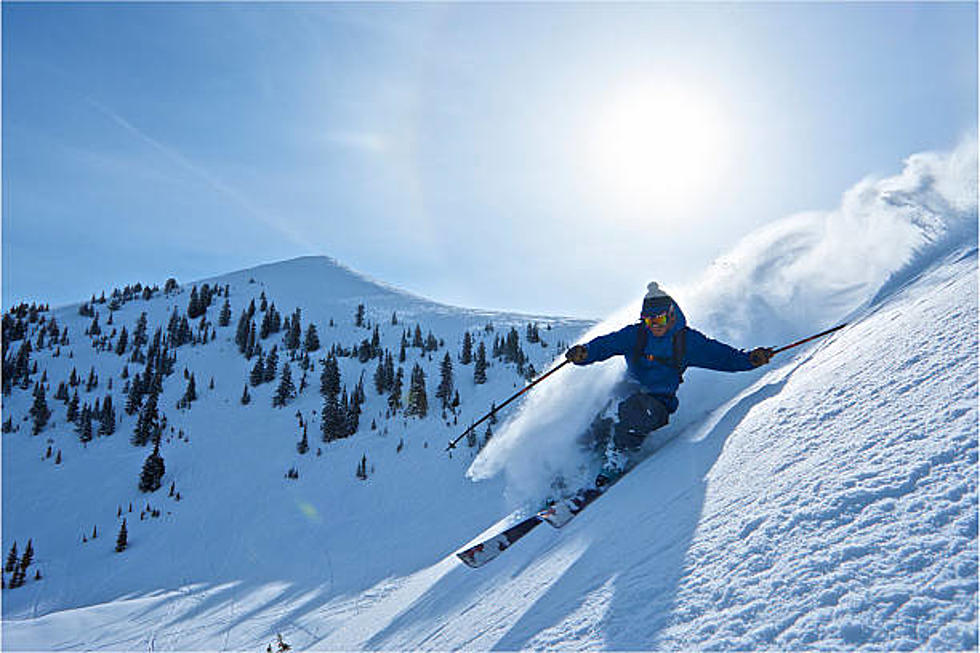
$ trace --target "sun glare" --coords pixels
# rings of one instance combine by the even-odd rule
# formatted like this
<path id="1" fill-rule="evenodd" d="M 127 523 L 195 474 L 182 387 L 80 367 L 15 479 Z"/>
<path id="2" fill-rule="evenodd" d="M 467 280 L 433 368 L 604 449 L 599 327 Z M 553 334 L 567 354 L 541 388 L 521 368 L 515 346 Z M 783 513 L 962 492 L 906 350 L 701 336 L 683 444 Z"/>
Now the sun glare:
<path id="1" fill-rule="evenodd" d="M 721 108 L 708 96 L 683 85 L 650 83 L 632 86 L 612 96 L 599 114 L 593 142 L 592 155 L 604 193 L 610 193 L 623 208 L 633 212 L 665 210 L 674 211 L 699 204 L 699 194 L 709 192 L 723 170 L 726 155 L 725 132 Z"/>

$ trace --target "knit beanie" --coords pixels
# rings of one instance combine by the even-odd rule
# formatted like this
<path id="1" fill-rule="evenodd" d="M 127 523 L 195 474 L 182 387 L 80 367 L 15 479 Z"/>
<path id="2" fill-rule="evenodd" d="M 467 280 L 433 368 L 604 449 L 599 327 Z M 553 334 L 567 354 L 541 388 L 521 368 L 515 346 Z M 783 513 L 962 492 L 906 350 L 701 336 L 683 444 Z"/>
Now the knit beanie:
<path id="1" fill-rule="evenodd" d="M 644 298 L 641 313 L 641 317 L 654 315 L 662 313 L 668 309 L 673 303 L 672 298 L 661 289 L 657 282 L 650 282 L 647 288 L 647 292 Z"/>

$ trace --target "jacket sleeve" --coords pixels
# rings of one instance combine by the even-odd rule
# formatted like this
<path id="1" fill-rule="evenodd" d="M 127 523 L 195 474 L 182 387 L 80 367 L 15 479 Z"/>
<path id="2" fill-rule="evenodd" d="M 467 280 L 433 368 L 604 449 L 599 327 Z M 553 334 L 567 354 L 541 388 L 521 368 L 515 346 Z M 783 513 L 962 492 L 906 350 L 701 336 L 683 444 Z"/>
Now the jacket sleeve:
<path id="1" fill-rule="evenodd" d="M 615 355 L 624 355 L 631 352 L 635 344 L 635 325 L 628 325 L 622 329 L 596 338 L 585 344 L 588 354 L 582 364 L 585 365 L 606 360 Z"/>
<path id="2" fill-rule="evenodd" d="M 748 353 L 707 337 L 699 331 L 689 328 L 687 335 L 685 357 L 685 363 L 689 366 L 698 367 L 727 372 L 744 371 L 755 369 L 750 361 Z"/>

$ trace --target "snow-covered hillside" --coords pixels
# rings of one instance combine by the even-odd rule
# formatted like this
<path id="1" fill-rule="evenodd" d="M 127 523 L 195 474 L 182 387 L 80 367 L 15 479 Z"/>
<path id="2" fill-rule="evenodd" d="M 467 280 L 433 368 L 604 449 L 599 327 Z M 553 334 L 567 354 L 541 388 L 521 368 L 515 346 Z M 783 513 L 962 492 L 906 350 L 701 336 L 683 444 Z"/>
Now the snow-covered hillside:
<path id="1" fill-rule="evenodd" d="M 270 407 L 274 383 L 258 386 L 248 407 L 238 403 L 251 364 L 237 351 L 234 321 L 211 344 L 178 348 L 178 364 L 197 373 L 201 398 L 188 410 L 173 409 L 187 383 L 176 373 L 160 399 L 170 423 L 189 437 L 164 443 L 165 486 L 148 500 L 164 514 L 140 522 L 136 477 L 148 451 L 128 443 L 134 419 L 126 416 L 117 434 L 82 446 L 73 431 L 51 424 L 40 436 L 30 436 L 30 390 L 5 397 L 4 410 L 21 429 L 3 436 L 3 547 L 32 537 L 43 579 L 4 593 L 4 649 L 263 649 L 280 634 L 295 649 L 853 649 L 977 649 L 978 551 L 978 323 L 976 141 L 950 155 L 917 154 L 897 177 L 861 182 L 834 213 L 793 217 L 746 239 L 679 297 L 693 325 L 739 346 L 776 345 L 847 318 L 851 325 L 827 339 L 778 356 L 765 370 L 735 375 L 690 371 L 681 392 L 682 409 L 660 435 L 670 439 L 564 530 L 541 526 L 483 569 L 463 567 L 453 552 L 517 518 L 522 504 L 577 460 L 569 441 L 621 375 L 620 363 L 563 370 L 511 413 L 479 456 L 470 448 L 450 459 L 441 451 L 448 439 L 523 383 L 513 364 L 495 360 L 486 385 L 472 384 L 472 368 L 454 362 L 461 398 L 460 416 L 383 419 L 387 403 L 370 386 L 375 363 L 341 359 L 343 382 L 350 387 L 365 369 L 368 401 L 356 436 L 326 444 L 318 442 L 319 360 L 309 388 L 283 410 Z M 323 344 L 354 345 L 373 331 L 351 324 L 359 302 L 382 331 L 383 346 L 396 350 L 403 331 L 419 323 L 447 342 L 431 358 L 411 348 L 405 367 L 424 359 L 431 399 L 443 355 L 458 353 L 464 331 L 488 343 L 514 326 L 538 372 L 591 325 L 564 320 L 483 314 L 435 305 L 355 277 L 327 259 L 301 259 L 215 280 L 230 285 L 234 315 L 263 290 L 285 316 L 301 305 L 303 320 L 316 322 Z M 70 307 L 54 314 L 72 330 L 74 359 L 41 357 L 55 386 L 75 365 L 83 375 L 91 364 L 120 384 L 118 355 L 94 352 L 81 335 L 89 321 Z M 127 304 L 115 315 L 116 324 L 132 324 L 143 309 L 158 323 L 187 305 L 187 285 L 180 295 Z M 118 507 L 128 497 L 134 501 L 128 550 L 113 553 Z M 310 424 L 312 452 L 299 455 L 297 408 Z M 548 348 L 524 342 L 527 323 L 539 323 Z M 43 457 L 48 437 L 65 452 L 61 466 Z M 374 468 L 366 482 L 353 478 L 363 454 Z M 635 305 L 595 329 L 635 317 Z M 183 494 L 180 503 L 165 496 L 172 479 Z M 54 401 L 54 422 L 64 423 L 64 406 Z M 369 430 L 372 415 L 389 429 Z M 83 544 L 95 524 L 101 536 Z M 283 478 L 294 466 L 300 479 Z"/>
<path id="2" fill-rule="evenodd" d="M 16 542 L 22 555 L 29 538 L 36 552 L 26 586 L 4 591 L 4 646 L 16 646 L 11 621 L 158 592 L 217 592 L 222 603 L 281 582 L 291 595 L 316 595 L 325 600 L 354 593 L 387 577 L 410 573 L 507 512 L 500 482 L 478 486 L 466 481 L 463 474 L 476 452 L 464 440 L 451 458 L 444 451 L 446 444 L 503 398 L 524 384 L 531 366 L 543 371 L 561 345 L 575 339 L 589 324 L 583 321 L 459 309 L 436 304 L 366 279 L 325 258 L 303 258 L 226 275 L 126 302 L 112 313 L 96 300 L 102 334 L 94 339 L 85 335 L 94 318 L 80 315 L 77 304 L 44 313 L 29 328 L 37 371 L 5 398 L 3 419 L 16 430 L 3 435 L 3 553 Z M 140 471 L 152 447 L 135 447 L 129 442 L 138 416 L 124 413 L 127 386 L 144 367 L 132 359 L 132 341 L 122 356 L 112 351 L 124 325 L 131 335 L 141 314 L 146 312 L 149 336 L 188 308 L 191 289 L 205 284 L 229 294 L 215 297 L 205 319 L 213 341 L 176 347 L 175 373 L 165 379 L 159 405 L 168 422 L 160 448 L 167 469 L 159 491 L 144 494 L 137 489 Z M 379 395 L 372 382 L 379 360 L 338 357 L 345 396 L 363 376 L 366 398 L 356 435 L 328 443 L 321 442 L 320 362 L 335 345 L 355 354 L 363 340 L 371 341 L 377 326 L 382 349 L 404 370 L 403 403 L 416 362 L 426 373 L 429 414 L 425 418 L 390 412 L 387 393 Z M 282 408 L 271 405 L 278 380 L 247 388 L 252 402 L 242 406 L 241 398 L 257 356 L 247 361 L 234 341 L 240 315 L 254 300 L 257 324 L 262 321 L 262 296 L 286 318 L 299 307 L 303 332 L 314 323 L 322 343 L 306 375 L 309 386 Z M 66 405 L 52 398 L 58 385 L 76 369 L 82 404 L 112 395 L 118 422 L 116 433 L 82 444 L 75 425 L 66 423 Z M 455 411 L 443 411 L 435 394 L 447 351 L 461 404 Z M 32 435 L 32 388 L 45 375 L 51 420 L 39 435 Z M 110 645 L 97 631 L 70 629 L 36 648 Z M 490 363 L 485 384 L 474 383 L 474 363 L 462 364 L 459 357 L 466 332 L 472 335 L 474 357 L 483 343 Z M 506 338 L 514 328 L 527 360 L 520 375 L 516 363 L 493 358 L 494 340 Z M 39 350 L 36 334 L 53 319 L 68 332 L 70 345 L 56 345 L 49 337 Z M 277 346 L 280 368 L 290 359 L 280 332 L 258 340 L 266 355 Z M 198 398 L 189 408 L 175 408 L 188 386 L 183 370 L 195 375 Z M 416 330 L 443 343 L 433 352 L 411 346 Z M 122 554 L 113 551 L 122 520 L 127 522 L 129 546 Z M 229 326 L 216 326 L 226 297 L 233 311 Z M 297 387 L 302 375 L 300 349 L 290 367 Z M 298 454 L 303 422 L 311 451 Z M 84 388 L 93 367 L 100 383 L 89 392 Z M 366 459 L 367 481 L 354 477 L 361 460 Z M 366 308 L 363 327 L 354 326 L 359 304 Z M 403 335 L 407 336 L 406 361 L 398 362 Z M 528 342 L 528 326 L 536 327 L 540 342 Z M 92 347 L 109 333 L 108 350 Z M 10 359 L 26 340 L 11 342 Z"/>

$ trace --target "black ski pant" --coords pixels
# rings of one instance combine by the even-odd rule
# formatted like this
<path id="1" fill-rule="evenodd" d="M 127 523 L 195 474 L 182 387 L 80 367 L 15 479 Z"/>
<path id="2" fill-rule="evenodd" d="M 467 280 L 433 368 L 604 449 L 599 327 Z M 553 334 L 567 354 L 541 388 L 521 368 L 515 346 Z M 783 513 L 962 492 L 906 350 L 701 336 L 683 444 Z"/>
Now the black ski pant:
<path id="1" fill-rule="evenodd" d="M 646 392 L 635 392 L 620 402 L 616 410 L 616 419 L 597 417 L 590 430 L 592 447 L 598 452 L 605 451 L 611 437 L 615 449 L 628 452 L 634 451 L 640 447 L 648 435 L 668 423 L 669 413 L 663 402 L 654 395 Z"/>

